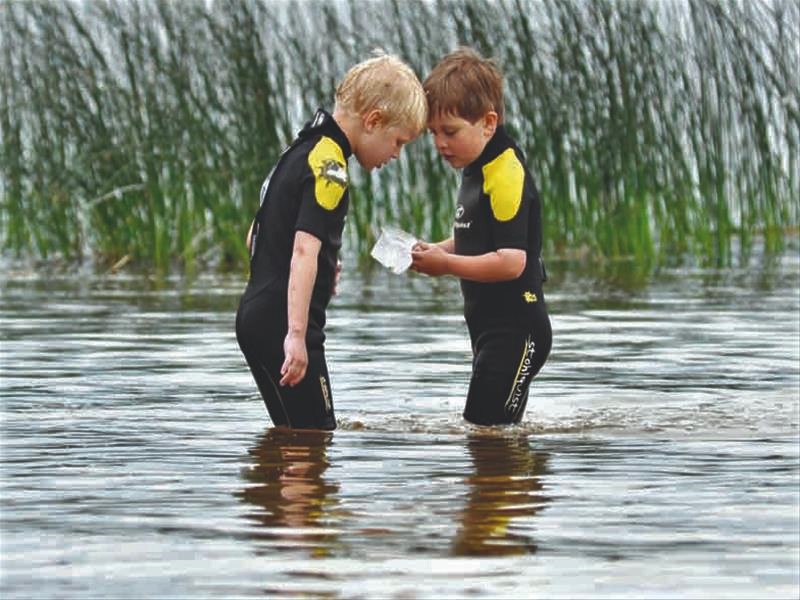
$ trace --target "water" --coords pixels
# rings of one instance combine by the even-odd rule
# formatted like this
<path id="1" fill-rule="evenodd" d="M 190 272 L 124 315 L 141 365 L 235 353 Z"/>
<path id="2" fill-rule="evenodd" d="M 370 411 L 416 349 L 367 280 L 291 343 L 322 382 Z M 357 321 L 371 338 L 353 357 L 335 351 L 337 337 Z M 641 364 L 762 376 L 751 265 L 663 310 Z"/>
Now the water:
<path id="1" fill-rule="evenodd" d="M 2 341 L 1 533 L 0 594 L 3 598 L 276 597 L 355 598 L 484 598 L 575 597 L 795 598 L 800 590 L 800 455 L 798 431 L 800 396 L 800 280 L 797 257 L 790 256 L 769 270 L 665 272 L 648 286 L 631 291 L 556 272 L 547 289 L 554 330 L 554 350 L 536 383 L 523 424 L 504 430 L 470 427 L 459 419 L 469 375 L 469 350 L 456 283 L 378 270 L 368 277 L 346 267 L 339 296 L 331 307 L 328 351 L 339 429 L 332 434 L 273 431 L 236 345 L 232 318 L 243 281 L 238 277 L 207 276 L 191 284 L 172 279 L 160 284 L 135 276 L 58 276 L 6 270 L 0 306 Z"/>

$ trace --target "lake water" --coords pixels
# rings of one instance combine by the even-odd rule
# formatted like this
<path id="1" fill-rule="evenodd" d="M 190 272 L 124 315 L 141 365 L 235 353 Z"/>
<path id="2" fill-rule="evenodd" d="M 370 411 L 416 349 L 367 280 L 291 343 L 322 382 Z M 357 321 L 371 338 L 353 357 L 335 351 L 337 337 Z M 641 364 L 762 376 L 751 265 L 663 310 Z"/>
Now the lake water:
<path id="1" fill-rule="evenodd" d="M 766 268 L 665 271 L 644 286 L 629 288 L 561 272 L 556 264 L 546 288 L 555 340 L 550 359 L 535 382 L 523 424 L 507 429 L 468 427 L 460 417 L 469 376 L 469 349 L 456 282 L 348 268 L 330 310 L 327 348 L 339 429 L 332 433 L 274 431 L 235 342 L 234 313 L 244 281 L 240 275 L 154 281 L 131 275 L 49 275 L 4 268 L 0 313 L 2 341 L 0 596 L 10 598 L 273 597 L 349 598 L 520 598 L 543 597 L 796 598 L 800 589 L 800 262 L 795 251 Z"/>

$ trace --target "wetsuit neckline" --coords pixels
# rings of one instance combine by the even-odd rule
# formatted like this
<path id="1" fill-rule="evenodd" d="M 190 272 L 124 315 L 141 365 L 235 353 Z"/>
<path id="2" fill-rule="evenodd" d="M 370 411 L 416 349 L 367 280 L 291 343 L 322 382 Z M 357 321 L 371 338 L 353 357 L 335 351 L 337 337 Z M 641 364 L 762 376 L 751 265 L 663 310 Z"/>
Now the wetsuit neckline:
<path id="1" fill-rule="evenodd" d="M 514 145 L 513 141 L 508 134 L 503 125 L 498 125 L 493 136 L 487 143 L 482 152 L 477 159 L 464 168 L 464 175 L 470 175 L 495 158 L 505 150 Z"/>
<path id="2" fill-rule="evenodd" d="M 318 108 L 313 118 L 305 124 L 297 136 L 303 139 L 317 135 L 325 135 L 332 138 L 341 148 L 345 159 L 349 158 L 352 154 L 352 150 L 348 139 L 343 131 L 335 120 L 332 115 L 322 108 Z"/>

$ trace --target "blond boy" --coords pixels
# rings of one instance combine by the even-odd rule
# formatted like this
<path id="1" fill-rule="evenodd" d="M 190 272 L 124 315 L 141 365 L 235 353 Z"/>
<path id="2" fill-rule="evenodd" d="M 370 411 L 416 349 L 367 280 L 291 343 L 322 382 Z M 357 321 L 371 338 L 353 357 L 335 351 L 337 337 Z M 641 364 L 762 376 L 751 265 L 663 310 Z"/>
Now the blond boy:
<path id="1" fill-rule="evenodd" d="M 331 389 L 324 351 L 326 309 L 334 290 L 345 215 L 348 210 L 348 159 L 352 154 L 366 171 L 378 168 L 398 157 L 403 146 L 419 135 L 426 123 L 426 105 L 423 88 L 413 71 L 395 56 L 382 55 L 367 60 L 351 68 L 337 87 L 333 114 L 320 109 L 281 156 L 261 188 L 261 203 L 247 237 L 251 257 L 249 282 L 240 302 L 236 320 L 237 339 L 262 396 L 273 424 L 302 429 L 334 429 L 336 425 Z"/>

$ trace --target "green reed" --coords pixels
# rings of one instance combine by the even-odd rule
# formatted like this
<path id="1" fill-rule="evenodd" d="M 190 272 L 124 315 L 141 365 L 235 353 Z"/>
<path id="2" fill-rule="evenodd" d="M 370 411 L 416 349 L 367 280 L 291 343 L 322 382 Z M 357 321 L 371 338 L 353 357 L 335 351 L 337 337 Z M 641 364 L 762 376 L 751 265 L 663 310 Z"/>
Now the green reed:
<path id="1" fill-rule="evenodd" d="M 0 6 L 0 174 L 0 240 L 7 250 L 20 255 L 112 264 L 124 258 L 165 272 L 175 266 L 190 271 L 204 265 L 242 268 L 247 262 L 243 236 L 257 207 L 259 187 L 283 147 L 319 105 L 331 109 L 335 83 L 349 66 L 378 48 L 401 55 L 423 76 L 444 53 L 463 43 L 497 58 L 506 75 L 507 125 L 521 143 L 542 195 L 546 255 L 601 261 L 635 261 L 639 269 L 688 261 L 724 265 L 749 255 L 757 242 L 770 252 L 780 250 L 800 221 L 799 1 L 645 0 L 528 0 L 350 1 L 340 3 L 233 0 L 170 2 L 165 0 L 66 2 L 7 1 Z M 396 224 L 431 240 L 448 236 L 459 175 L 438 158 L 427 135 L 409 145 L 399 161 L 371 175 L 353 165 L 352 208 L 346 232 L 348 247 L 364 255 L 381 224 Z"/>

